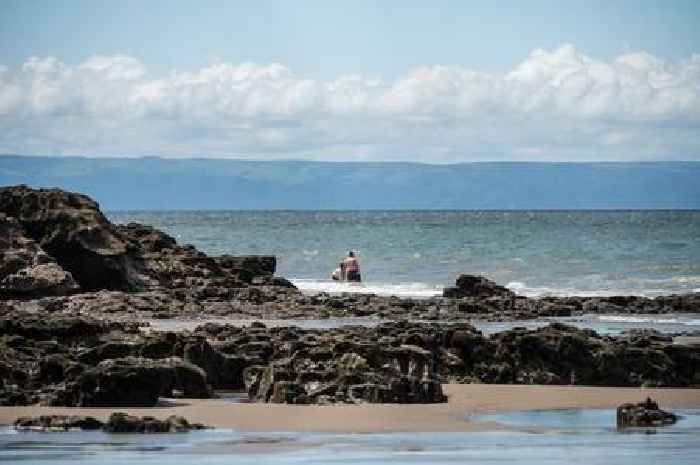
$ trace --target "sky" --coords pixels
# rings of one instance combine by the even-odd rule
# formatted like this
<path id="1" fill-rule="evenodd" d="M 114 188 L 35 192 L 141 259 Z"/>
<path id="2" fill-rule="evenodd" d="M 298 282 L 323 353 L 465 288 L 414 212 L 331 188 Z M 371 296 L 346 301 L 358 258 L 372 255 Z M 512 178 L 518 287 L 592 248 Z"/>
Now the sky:
<path id="1" fill-rule="evenodd" d="M 293 1 L 73 1 L 1 0 L 0 5 L 0 153 L 108 156 L 218 157 L 231 158 L 451 162 L 493 160 L 582 161 L 669 160 L 700 160 L 700 1 L 510 1 L 488 2 L 444 1 Z"/>

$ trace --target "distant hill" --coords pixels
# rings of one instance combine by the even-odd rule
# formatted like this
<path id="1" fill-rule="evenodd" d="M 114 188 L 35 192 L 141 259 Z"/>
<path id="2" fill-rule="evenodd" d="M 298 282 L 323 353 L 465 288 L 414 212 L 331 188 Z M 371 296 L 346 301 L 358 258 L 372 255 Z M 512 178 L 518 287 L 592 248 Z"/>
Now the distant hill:
<path id="1" fill-rule="evenodd" d="M 107 209 L 482 209 L 700 209 L 700 162 L 560 163 L 503 162 L 432 165 L 413 163 L 342 163 L 299 161 L 259 161 L 207 159 L 113 158 L 0 156 L 0 185 L 25 184 L 36 187 L 57 187 L 89 194 Z"/>

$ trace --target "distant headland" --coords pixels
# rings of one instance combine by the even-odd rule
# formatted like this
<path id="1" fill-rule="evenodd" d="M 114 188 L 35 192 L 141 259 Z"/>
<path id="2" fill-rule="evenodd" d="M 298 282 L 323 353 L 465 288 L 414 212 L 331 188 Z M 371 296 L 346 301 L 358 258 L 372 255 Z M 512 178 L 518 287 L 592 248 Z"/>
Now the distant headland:
<path id="1" fill-rule="evenodd" d="M 395 162 L 325 162 L 284 160 L 266 161 L 211 159 L 204 158 L 172 159 L 154 157 L 134 158 L 96 158 L 57 156 L 45 157 L 2 155 L 0 159 L 0 185 L 26 184 L 35 187 L 56 187 L 90 194 L 106 210 L 221 209 L 406 209 L 456 210 L 590 209 L 700 209 L 700 162 L 599 162 L 581 163 L 541 162 L 480 162 L 444 165 Z"/>

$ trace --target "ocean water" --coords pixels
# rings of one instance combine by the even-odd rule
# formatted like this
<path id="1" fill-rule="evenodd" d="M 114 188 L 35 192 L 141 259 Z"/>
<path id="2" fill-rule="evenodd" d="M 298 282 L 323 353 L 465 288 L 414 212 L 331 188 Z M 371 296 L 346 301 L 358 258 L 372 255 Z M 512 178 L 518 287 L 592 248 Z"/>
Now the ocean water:
<path id="1" fill-rule="evenodd" d="M 27 463 L 116 464 L 133 463 L 156 464 L 307 464 L 360 463 L 364 464 L 511 463 L 540 465 L 566 463 L 636 465 L 640 463 L 684 465 L 695 464 L 700 453 L 700 412 L 696 409 L 676 410 L 685 417 L 675 425 L 665 428 L 619 432 L 615 430 L 615 410 L 584 409 L 519 412 L 473 415 L 465 414 L 465 418 L 478 422 L 495 422 L 517 429 L 510 431 L 492 431 L 457 433 L 395 433 L 359 434 L 272 432 L 244 432 L 226 429 L 194 432 L 186 434 L 140 435 L 110 435 L 99 432 L 38 433 L 17 433 L 8 428 L 0 429 L 0 463 Z"/>
<path id="2" fill-rule="evenodd" d="M 122 223 L 135 221 L 153 225 L 170 233 L 181 243 L 190 243 L 211 254 L 275 254 L 278 258 L 277 274 L 289 278 L 303 290 L 340 292 L 348 290 L 388 295 L 427 297 L 438 294 L 461 273 L 482 274 L 525 295 L 609 295 L 614 294 L 655 295 L 700 291 L 700 211 L 216 211 L 108 211 L 111 220 Z M 331 282 L 328 277 L 349 249 L 359 250 L 364 283 L 357 285 Z"/>

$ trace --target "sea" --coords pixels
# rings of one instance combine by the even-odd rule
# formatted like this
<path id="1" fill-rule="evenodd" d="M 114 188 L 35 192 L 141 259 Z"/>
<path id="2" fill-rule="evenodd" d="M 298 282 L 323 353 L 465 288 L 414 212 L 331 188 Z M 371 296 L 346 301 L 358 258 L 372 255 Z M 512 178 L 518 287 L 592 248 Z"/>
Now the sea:
<path id="1" fill-rule="evenodd" d="M 395 211 L 109 211 L 108 218 L 117 223 L 139 222 L 152 225 L 171 234 L 181 243 L 190 243 L 210 254 L 274 254 L 277 258 L 277 274 L 289 279 L 305 292 L 360 292 L 418 298 L 438 295 L 462 273 L 483 275 L 523 295 L 636 295 L 653 296 L 676 293 L 700 292 L 700 211 Z M 350 249 L 359 253 L 363 282 L 360 286 L 332 282 L 330 275 Z"/>

